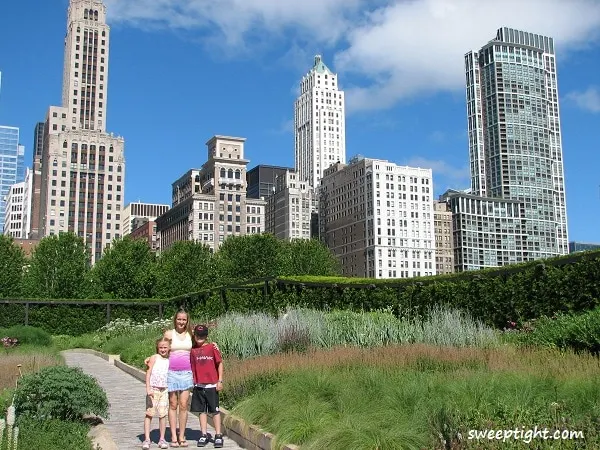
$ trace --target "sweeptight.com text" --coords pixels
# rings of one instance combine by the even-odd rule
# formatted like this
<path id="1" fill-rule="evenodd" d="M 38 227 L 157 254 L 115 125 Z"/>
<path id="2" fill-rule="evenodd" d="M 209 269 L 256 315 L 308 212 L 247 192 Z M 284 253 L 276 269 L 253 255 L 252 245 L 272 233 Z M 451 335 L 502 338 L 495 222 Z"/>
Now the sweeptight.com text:
<path id="1" fill-rule="evenodd" d="M 583 431 L 561 430 L 554 430 L 546 428 L 539 428 L 536 426 L 532 429 L 525 429 L 524 427 L 512 429 L 496 430 L 491 429 L 475 430 L 469 430 L 467 439 L 472 440 L 501 440 L 504 442 L 511 440 L 518 440 L 529 444 L 533 439 L 554 440 L 563 440 L 584 439 L 584 435 Z"/>

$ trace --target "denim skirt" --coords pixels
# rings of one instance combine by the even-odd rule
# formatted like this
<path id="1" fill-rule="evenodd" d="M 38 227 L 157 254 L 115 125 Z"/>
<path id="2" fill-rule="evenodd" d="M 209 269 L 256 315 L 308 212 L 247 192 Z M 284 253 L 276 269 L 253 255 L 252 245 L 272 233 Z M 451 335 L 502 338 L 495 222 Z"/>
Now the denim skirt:
<path id="1" fill-rule="evenodd" d="M 168 371 L 167 378 L 168 392 L 189 390 L 194 386 L 193 379 L 192 371 Z"/>

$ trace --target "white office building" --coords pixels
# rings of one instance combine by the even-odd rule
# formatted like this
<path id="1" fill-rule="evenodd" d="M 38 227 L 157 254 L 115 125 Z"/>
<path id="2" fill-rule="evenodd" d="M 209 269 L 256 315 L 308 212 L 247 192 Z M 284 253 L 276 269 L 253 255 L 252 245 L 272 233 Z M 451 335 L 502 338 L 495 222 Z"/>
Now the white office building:
<path id="1" fill-rule="evenodd" d="M 319 205 L 321 237 L 339 259 L 345 276 L 379 278 L 405 278 L 436 275 L 436 250 L 434 230 L 433 186 L 431 169 L 426 169 L 402 166 L 383 160 L 355 157 L 347 165 L 339 163 L 325 170 L 321 183 Z"/>
<path id="2" fill-rule="evenodd" d="M 295 140 L 295 167 L 300 180 L 308 182 L 310 187 L 317 188 L 322 177 L 323 171 L 333 164 L 346 162 L 345 135 L 345 105 L 344 92 L 339 89 L 337 74 L 333 73 L 323 62 L 321 56 L 317 55 L 314 60 L 314 66 L 302 79 L 300 85 L 300 94 L 295 103 L 295 116 L 294 120 Z"/>
<path id="3" fill-rule="evenodd" d="M 84 239 L 90 251 L 92 264 L 101 257 L 104 249 L 109 246 L 112 240 L 122 236 L 121 221 L 124 199 L 125 174 L 124 139 L 106 132 L 107 116 L 109 52 L 110 27 L 106 23 L 106 5 L 100 0 L 69 0 L 66 36 L 64 42 L 64 61 L 62 95 L 62 106 L 50 106 L 46 117 L 43 142 L 39 218 L 40 237 L 71 231 Z"/>
<path id="4" fill-rule="evenodd" d="M 28 239 L 31 227 L 31 215 L 30 215 L 33 173 L 28 167 L 26 170 L 25 181 L 11 185 L 8 193 L 5 197 L 5 207 L 4 214 L 5 220 L 4 225 L 3 234 L 11 236 L 16 239 Z"/>
<path id="5" fill-rule="evenodd" d="M 265 216 L 266 224 L 265 232 L 273 234 L 277 238 L 288 240 L 297 239 L 310 239 L 311 213 L 313 205 L 313 192 L 306 181 L 300 181 L 296 171 L 290 170 L 276 177 L 273 194 L 267 198 L 266 212 Z"/>

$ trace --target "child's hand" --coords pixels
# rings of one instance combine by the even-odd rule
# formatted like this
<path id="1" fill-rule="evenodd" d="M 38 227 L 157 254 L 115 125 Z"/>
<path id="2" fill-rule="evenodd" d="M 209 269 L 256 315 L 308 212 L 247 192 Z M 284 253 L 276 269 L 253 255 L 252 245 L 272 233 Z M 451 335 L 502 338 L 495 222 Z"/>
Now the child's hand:
<path id="1" fill-rule="evenodd" d="M 147 357 L 144 361 L 144 364 L 147 366 L 149 366 L 149 364 L 151 357 Z"/>
<path id="2" fill-rule="evenodd" d="M 147 389 L 147 395 L 151 397 L 153 397 L 153 390 L 151 389 Z"/>
<path id="3" fill-rule="evenodd" d="M 216 391 L 222 391 L 223 389 L 223 383 L 219 381 L 216 386 Z"/>

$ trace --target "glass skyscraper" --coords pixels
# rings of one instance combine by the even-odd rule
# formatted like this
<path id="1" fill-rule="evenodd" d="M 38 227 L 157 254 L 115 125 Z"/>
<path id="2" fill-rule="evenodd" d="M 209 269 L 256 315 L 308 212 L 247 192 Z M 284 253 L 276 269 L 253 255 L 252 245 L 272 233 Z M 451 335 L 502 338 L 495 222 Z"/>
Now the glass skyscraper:
<path id="1" fill-rule="evenodd" d="M 478 196 L 508 200 L 517 200 L 524 205 L 525 239 L 523 245 L 523 258 L 527 260 L 550 257 L 568 253 L 567 221 L 555 50 L 553 38 L 504 27 L 498 30 L 496 37 L 478 50 L 465 54 L 466 88 L 471 178 L 471 193 Z"/>
<path id="2" fill-rule="evenodd" d="M 0 126 L 0 230 L 3 230 L 4 226 L 6 197 L 9 191 L 11 185 L 24 180 L 24 147 L 19 144 L 19 128 L 4 126 Z"/>

